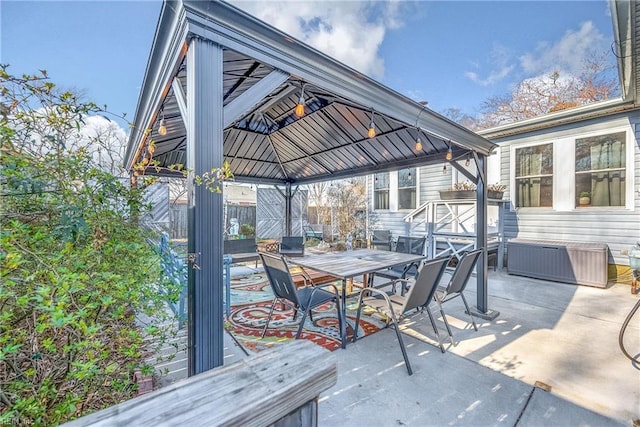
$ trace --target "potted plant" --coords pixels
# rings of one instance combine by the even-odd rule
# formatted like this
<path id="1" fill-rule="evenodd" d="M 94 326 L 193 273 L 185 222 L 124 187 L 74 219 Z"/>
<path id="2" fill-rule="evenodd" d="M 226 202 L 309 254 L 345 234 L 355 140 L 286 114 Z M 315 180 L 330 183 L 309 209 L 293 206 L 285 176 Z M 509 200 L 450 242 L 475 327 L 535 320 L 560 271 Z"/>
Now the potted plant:
<path id="1" fill-rule="evenodd" d="M 468 199 L 472 199 L 476 197 L 476 184 L 467 181 L 462 183 L 457 183 L 445 190 L 440 190 L 440 198 L 443 200 Z M 488 199 L 502 199 L 504 190 L 506 189 L 506 186 L 501 184 L 491 184 L 487 186 Z"/>
<path id="2" fill-rule="evenodd" d="M 584 191 L 579 194 L 579 206 L 586 206 L 590 205 L 590 192 Z"/>
<path id="3" fill-rule="evenodd" d="M 506 189 L 506 185 L 500 184 L 489 184 L 487 187 L 488 194 L 488 198 L 490 199 L 494 199 L 501 200 L 503 197 L 504 190 Z"/>
<path id="4" fill-rule="evenodd" d="M 453 186 L 444 190 L 439 191 L 441 200 L 471 199 L 476 197 L 476 185 L 472 183 L 467 181 L 468 182 L 458 183 L 454 184 Z"/>

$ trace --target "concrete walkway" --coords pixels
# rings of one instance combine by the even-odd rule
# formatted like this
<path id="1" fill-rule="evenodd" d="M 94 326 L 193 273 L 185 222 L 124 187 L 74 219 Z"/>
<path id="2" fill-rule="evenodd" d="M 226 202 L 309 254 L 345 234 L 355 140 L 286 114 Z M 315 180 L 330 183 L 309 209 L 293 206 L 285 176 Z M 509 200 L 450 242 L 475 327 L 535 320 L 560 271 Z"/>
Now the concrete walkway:
<path id="1" fill-rule="evenodd" d="M 414 374 L 408 376 L 393 328 L 387 328 L 336 351 L 338 363 L 338 383 L 321 396 L 319 402 L 319 426 L 459 425 L 472 426 L 498 425 L 517 426 L 633 426 L 633 420 L 640 419 L 640 370 L 624 357 L 618 346 L 618 334 L 623 321 L 640 296 L 631 294 L 629 285 L 617 285 L 603 289 L 549 282 L 519 277 L 492 271 L 489 276 L 489 308 L 501 313 L 494 321 L 478 320 L 479 332 L 470 327 L 461 299 L 452 300 L 444 306 L 455 337 L 456 346 L 449 345 L 444 355 L 435 346 L 435 336 L 425 315 L 419 314 L 404 322 L 402 328 Z M 640 354 L 640 312 L 631 322 L 624 343 L 631 354 Z M 247 355 L 229 336 L 225 334 L 225 366 Z M 465 293 L 470 304 L 476 305 L 475 281 L 473 277 Z M 162 382 L 171 382 L 187 374 L 185 369 L 174 372 Z M 232 274 L 250 274 L 255 269 L 235 266 Z M 441 335 L 446 338 L 444 323 L 438 318 Z"/>

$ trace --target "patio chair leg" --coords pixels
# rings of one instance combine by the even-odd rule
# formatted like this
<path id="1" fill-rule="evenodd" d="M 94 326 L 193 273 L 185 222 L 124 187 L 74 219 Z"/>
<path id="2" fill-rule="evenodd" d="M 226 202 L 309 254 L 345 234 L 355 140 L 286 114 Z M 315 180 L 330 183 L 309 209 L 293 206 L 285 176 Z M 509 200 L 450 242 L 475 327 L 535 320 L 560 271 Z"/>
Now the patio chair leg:
<path id="1" fill-rule="evenodd" d="M 267 329 L 273 312 L 278 298 L 274 298 L 274 299 L 271 306 L 268 317 L 262 332 L 261 338 L 264 338 Z"/>
<path id="2" fill-rule="evenodd" d="M 296 334 L 295 339 L 299 339 L 299 337 L 302 331 L 307 315 L 310 311 L 311 310 L 308 310 L 303 312 L 302 318 L 300 323 Z"/>
<path id="3" fill-rule="evenodd" d="M 392 316 L 393 317 L 393 321 L 394 327 L 397 337 L 402 353 L 409 376 L 410 375 L 412 375 L 412 369 L 410 363 L 399 328 L 398 322 L 394 313 Z"/>
<path id="4" fill-rule="evenodd" d="M 433 316 L 429 307 L 425 305 L 424 309 L 425 308 L 433 328 L 437 338 L 438 344 L 440 348 L 442 353 L 445 353 L 445 349 L 442 343 L 442 341 L 437 327 Z"/>
<path id="5" fill-rule="evenodd" d="M 352 342 L 356 342 L 358 333 L 359 322 L 361 314 L 362 304 L 362 292 L 359 297 L 357 313 L 355 323 L 354 330 L 354 334 L 352 340 Z"/>
<path id="6" fill-rule="evenodd" d="M 335 304 L 337 312 L 339 333 L 341 337 L 341 342 L 342 348 L 346 348 L 346 336 L 343 336 L 342 332 L 343 330 L 343 322 L 341 309 L 339 301 L 339 298 L 336 298 Z"/>
<path id="7" fill-rule="evenodd" d="M 435 298 L 437 303 L 438 303 L 440 313 L 441 313 L 444 322 L 452 344 L 453 345 L 455 346 L 455 344 L 452 333 L 450 327 L 446 318 L 446 315 L 443 309 L 442 304 L 438 298 Z"/>
<path id="8" fill-rule="evenodd" d="M 475 330 L 476 331 L 478 331 L 478 328 L 475 322 L 473 315 L 472 315 L 467 302 L 466 299 L 462 293 L 460 293 L 460 295 L 462 299 L 466 309 L 467 313 L 468 313 L 472 323 Z"/>

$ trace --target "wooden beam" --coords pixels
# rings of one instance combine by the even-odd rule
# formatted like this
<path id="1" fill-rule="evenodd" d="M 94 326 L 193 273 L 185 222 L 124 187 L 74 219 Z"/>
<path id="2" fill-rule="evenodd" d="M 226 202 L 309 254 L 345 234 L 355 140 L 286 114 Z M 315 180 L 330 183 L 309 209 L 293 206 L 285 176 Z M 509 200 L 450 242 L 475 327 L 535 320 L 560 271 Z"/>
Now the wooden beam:
<path id="1" fill-rule="evenodd" d="M 212 370 L 72 421 L 63 426 L 70 427 L 129 425 L 134 426 L 180 425 L 197 426 L 266 426 L 271 425 L 297 412 L 305 412 L 300 418 L 307 420 L 309 426 L 317 426 L 317 399 L 321 393 L 337 383 L 337 364 L 335 354 L 307 340 L 297 340 L 276 347 L 231 365 Z"/>

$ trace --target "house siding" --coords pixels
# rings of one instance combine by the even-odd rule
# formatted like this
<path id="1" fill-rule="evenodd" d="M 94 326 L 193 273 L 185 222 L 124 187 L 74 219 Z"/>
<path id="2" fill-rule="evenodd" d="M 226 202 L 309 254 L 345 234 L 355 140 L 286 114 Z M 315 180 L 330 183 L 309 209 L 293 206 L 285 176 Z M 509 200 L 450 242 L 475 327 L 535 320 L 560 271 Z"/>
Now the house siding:
<path id="1" fill-rule="evenodd" d="M 390 230 L 394 238 L 400 235 L 410 235 L 415 236 L 426 235 L 426 226 L 421 226 L 412 229 L 409 223 L 402 220 L 411 210 L 399 210 L 394 212 L 389 210 L 373 210 L 373 176 L 368 176 L 367 181 L 369 213 L 369 228 Z M 452 174 L 452 168 L 448 166 L 446 174 L 442 172 L 442 165 L 431 165 L 418 168 L 418 206 L 430 201 L 439 199 L 439 190 L 446 188 L 451 186 Z"/>
<path id="2" fill-rule="evenodd" d="M 511 202 L 505 211 L 503 219 L 505 240 L 516 237 L 531 239 L 558 240 L 600 243 L 606 243 L 609 248 L 609 263 L 629 265 L 628 256 L 620 251 L 631 248 L 640 238 L 640 132 L 640 109 L 606 116 L 496 139 L 491 140 L 500 146 L 499 173 L 500 183 L 508 185 L 503 197 L 506 201 L 513 198 L 511 170 L 511 149 L 513 145 L 542 143 L 551 141 L 575 139 L 585 134 L 601 134 L 613 129 L 625 128 L 633 136 L 626 141 L 632 145 L 633 157 L 632 161 L 633 171 L 627 178 L 627 184 L 633 187 L 632 203 L 625 207 L 615 207 L 611 208 L 599 207 L 560 210 L 552 208 L 526 208 L 516 209 Z M 439 190 L 449 187 L 452 181 L 452 168 L 448 166 L 446 174 L 442 174 L 442 165 L 434 165 L 420 168 L 419 183 L 419 204 L 439 199 Z M 373 192 L 372 177 L 368 178 L 370 218 L 376 218 L 370 223 L 373 228 L 390 229 L 395 237 L 402 234 L 420 235 L 426 233 L 426 228 L 422 227 L 412 230 L 403 219 L 408 212 L 372 211 Z M 561 159 L 554 159 L 554 163 L 564 161 Z M 554 176 L 554 185 L 560 177 Z M 556 201 L 563 196 L 556 194 Z"/>
<path id="3" fill-rule="evenodd" d="M 628 127 L 634 137 L 627 140 L 633 144 L 633 178 L 627 180 L 627 185 L 633 185 L 633 210 L 622 207 L 608 208 L 593 207 L 564 211 L 559 211 L 552 208 L 538 208 L 516 209 L 511 203 L 511 209 L 507 210 L 504 221 L 506 239 L 517 237 L 532 239 L 560 240 L 586 242 L 605 243 L 609 246 L 609 263 L 628 265 L 628 256 L 621 253 L 622 249 L 627 249 L 640 239 L 640 149 L 638 143 L 640 136 L 640 112 L 636 110 L 630 113 L 620 114 L 520 135 L 492 140 L 501 146 L 501 182 L 509 185 L 504 197 L 511 198 L 510 186 L 511 178 L 510 174 L 511 154 L 510 146 L 534 142 L 538 140 L 543 141 L 580 137 L 583 133 L 605 133 L 611 128 Z M 554 184 L 560 178 L 554 177 Z"/>

